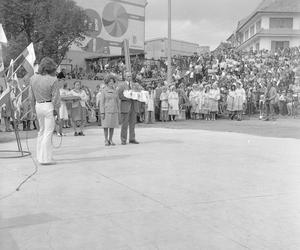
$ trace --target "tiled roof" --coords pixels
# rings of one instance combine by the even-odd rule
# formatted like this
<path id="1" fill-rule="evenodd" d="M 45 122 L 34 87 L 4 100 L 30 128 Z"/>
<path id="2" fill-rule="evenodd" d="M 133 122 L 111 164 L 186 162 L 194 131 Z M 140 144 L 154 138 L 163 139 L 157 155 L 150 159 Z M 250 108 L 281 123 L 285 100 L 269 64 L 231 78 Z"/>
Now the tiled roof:
<path id="1" fill-rule="evenodd" d="M 259 5 L 255 11 L 256 12 L 300 12 L 300 1 L 298 0 L 263 0 Z"/>
<path id="2" fill-rule="evenodd" d="M 262 0 L 262 1 L 254 11 L 246 18 L 245 18 L 238 22 L 238 29 L 250 20 L 252 16 L 259 12 L 299 12 L 300 14 L 300 0 Z"/>

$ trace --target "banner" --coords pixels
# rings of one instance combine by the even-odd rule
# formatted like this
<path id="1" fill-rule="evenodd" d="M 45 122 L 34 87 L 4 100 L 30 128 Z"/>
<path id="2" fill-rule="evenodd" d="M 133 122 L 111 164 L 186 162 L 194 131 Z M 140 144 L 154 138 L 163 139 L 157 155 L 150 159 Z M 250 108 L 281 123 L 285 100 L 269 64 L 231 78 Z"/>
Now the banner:
<path id="1" fill-rule="evenodd" d="M 145 9 L 147 2 L 146 0 L 88 0 L 74 0 L 78 5 L 84 8 L 89 19 L 87 23 L 90 28 L 90 30 L 84 42 L 82 42 L 84 48 L 81 48 L 87 52 L 111 55 L 121 55 L 122 53 L 123 42 L 126 38 L 129 42 L 129 49 L 143 53 L 144 49 L 145 31 Z M 74 44 L 70 50 L 82 50 Z"/>

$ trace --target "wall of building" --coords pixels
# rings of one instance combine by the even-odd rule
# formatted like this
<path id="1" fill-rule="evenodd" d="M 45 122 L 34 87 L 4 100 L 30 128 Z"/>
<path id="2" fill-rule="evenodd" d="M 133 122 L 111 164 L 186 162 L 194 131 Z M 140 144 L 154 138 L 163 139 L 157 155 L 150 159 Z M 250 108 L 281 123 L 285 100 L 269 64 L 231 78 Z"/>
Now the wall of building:
<path id="1" fill-rule="evenodd" d="M 270 25 L 270 21 L 269 16 L 262 16 L 261 21 L 262 19 L 262 27 L 261 25 L 262 29 L 267 29 L 268 30 Z"/>
<path id="2" fill-rule="evenodd" d="M 74 68 L 77 66 L 79 68 L 84 68 L 82 69 L 86 70 L 86 63 L 85 58 L 94 56 L 94 53 L 88 53 L 83 51 L 79 51 L 69 50 L 66 55 L 64 60 L 63 60 L 61 64 L 66 65 L 72 65 L 73 69 Z"/>
<path id="3" fill-rule="evenodd" d="M 260 47 L 261 51 L 263 49 L 267 50 L 271 50 L 271 39 L 266 37 L 264 38 L 260 38 L 259 43 L 260 41 Z"/>
<path id="4" fill-rule="evenodd" d="M 156 40 L 145 42 L 145 57 L 149 59 L 155 58 L 153 59 L 158 59 L 162 57 L 166 57 L 167 54 L 166 49 L 167 48 L 166 45 L 165 41 L 163 39 L 160 39 Z"/>
<path id="5" fill-rule="evenodd" d="M 291 38 L 290 43 L 290 47 L 295 47 L 300 46 L 300 37 L 296 38 L 298 37 L 293 37 L 295 38 Z"/>
<path id="6" fill-rule="evenodd" d="M 295 30 L 300 30 L 300 15 L 294 17 L 293 28 Z"/>
<path id="7" fill-rule="evenodd" d="M 168 40 L 164 38 L 160 39 L 158 39 L 147 41 L 145 43 L 145 48 L 146 58 L 150 59 L 155 58 L 153 59 L 158 59 L 162 58 L 167 57 L 168 49 Z M 186 56 L 190 56 L 199 51 L 199 45 L 183 41 L 173 40 L 172 41 L 172 56 L 179 55 Z"/>
<path id="8" fill-rule="evenodd" d="M 255 40 L 259 39 L 260 49 L 264 49 L 271 50 L 271 41 L 290 41 L 290 47 L 300 46 L 300 36 L 296 37 L 292 35 L 295 30 L 300 30 L 300 14 L 280 13 L 269 13 L 267 14 L 259 14 L 252 19 L 244 26 L 239 30 L 239 34 L 242 34 L 243 37 L 240 49 L 243 50 L 250 50 L 252 46 L 255 50 L 256 41 Z M 260 34 L 261 29 L 270 31 L 270 17 L 293 17 L 293 27 L 291 31 L 291 36 L 280 36 L 280 29 L 273 29 L 273 32 L 279 32 L 277 37 L 273 34 L 268 37 L 264 37 L 264 35 Z M 259 20 L 261 20 L 261 27 L 258 31 L 256 25 Z M 254 32 L 252 35 L 250 31 L 252 25 L 254 25 Z M 248 33 L 248 39 L 246 39 L 245 34 Z M 283 29 L 286 35 L 287 29 Z M 257 33 L 258 38 L 254 37 Z"/>

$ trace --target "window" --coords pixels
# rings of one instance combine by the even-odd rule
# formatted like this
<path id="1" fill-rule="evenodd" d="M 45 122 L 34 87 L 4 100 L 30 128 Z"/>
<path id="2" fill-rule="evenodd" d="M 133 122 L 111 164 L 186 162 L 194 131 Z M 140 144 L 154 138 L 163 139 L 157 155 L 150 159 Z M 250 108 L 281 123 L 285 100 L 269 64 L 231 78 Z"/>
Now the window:
<path id="1" fill-rule="evenodd" d="M 271 50 L 273 51 L 282 50 L 286 48 L 289 48 L 289 41 L 271 41 Z"/>
<path id="2" fill-rule="evenodd" d="M 255 48 L 256 46 L 256 51 L 259 51 L 260 49 L 260 43 L 256 43 Z"/>
<path id="3" fill-rule="evenodd" d="M 254 35 L 254 25 L 250 27 L 250 37 Z"/>
<path id="4" fill-rule="evenodd" d="M 293 18 L 270 18 L 270 29 L 292 29 L 293 27 Z"/>
<path id="5" fill-rule="evenodd" d="M 242 33 L 240 33 L 239 38 L 239 42 L 242 42 L 240 43 L 244 42 L 244 34 Z"/>
<path id="6" fill-rule="evenodd" d="M 256 24 L 256 32 L 260 31 L 261 27 L 261 23 L 262 25 L 261 20 L 259 20 Z"/>
<path id="7" fill-rule="evenodd" d="M 249 39 L 249 31 L 248 29 L 245 33 L 245 41 Z"/>

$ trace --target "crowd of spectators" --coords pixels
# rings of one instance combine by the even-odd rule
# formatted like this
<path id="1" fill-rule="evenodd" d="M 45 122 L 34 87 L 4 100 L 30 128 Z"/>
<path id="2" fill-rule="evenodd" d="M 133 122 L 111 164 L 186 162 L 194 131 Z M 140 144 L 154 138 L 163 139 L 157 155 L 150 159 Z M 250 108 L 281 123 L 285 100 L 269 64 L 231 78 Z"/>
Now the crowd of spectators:
<path id="1" fill-rule="evenodd" d="M 184 62 L 189 62 L 188 69 L 183 68 L 177 64 L 177 59 L 172 59 L 172 73 L 173 81 L 171 85 L 167 85 L 166 82 L 160 79 L 149 82 L 146 77 L 143 77 L 142 71 L 136 73 L 136 80 L 146 89 L 150 87 L 155 90 L 156 102 L 157 110 L 156 114 L 157 120 L 165 120 L 158 117 L 158 112 L 164 113 L 158 109 L 164 101 L 160 100 L 161 85 L 167 88 L 166 92 L 170 92 L 175 87 L 179 95 L 179 113 L 178 117 L 180 117 L 183 109 L 187 118 L 198 119 L 214 120 L 218 117 L 225 115 L 232 119 L 242 120 L 243 114 L 253 115 L 254 114 L 259 114 L 260 119 L 270 120 L 275 118 L 275 114 L 285 116 L 295 116 L 300 99 L 300 74 L 299 76 L 300 54 L 299 47 L 282 49 L 274 53 L 266 50 L 261 51 L 239 52 L 231 48 L 226 48 L 199 56 L 193 56 Z M 165 67 L 159 71 L 165 73 Z M 171 116 L 168 120 L 175 120 Z M 165 80 L 167 74 L 163 74 Z M 168 107 L 173 109 L 172 104 Z"/>
<path id="2" fill-rule="evenodd" d="M 224 116 L 230 119 L 242 120 L 243 115 L 259 115 L 259 119 L 273 120 L 276 114 L 284 116 L 295 116 L 299 105 L 300 97 L 300 47 L 294 47 L 275 52 L 264 51 L 254 52 L 240 52 L 230 48 L 226 48 L 198 56 L 184 57 L 177 56 L 172 59 L 172 84 L 167 84 L 167 66 L 166 59 L 156 61 L 143 59 L 137 56 L 132 61 L 133 80 L 139 84 L 139 89 L 148 91 L 150 100 L 145 103 L 140 103 L 140 111 L 138 117 L 138 122 L 172 121 L 179 119 L 195 119 L 214 120 Z M 102 90 L 98 84 L 95 90 L 82 86 L 87 96 L 87 121 L 92 116 L 100 122 L 98 113 L 97 96 Z M 1 109 L 1 119 L 6 131 L 11 131 L 12 125 L 12 108 L 4 105 Z M 121 81 L 125 71 L 123 60 L 117 60 L 117 67 L 104 66 L 103 74 L 114 73 Z M 67 73 L 63 69 L 57 76 L 59 80 L 72 79 L 82 79 L 85 74 L 80 70 Z M 22 121 L 24 130 L 31 130 L 31 123 L 36 129 L 35 115 L 27 115 L 26 120 Z M 154 119 L 148 119 L 149 112 L 154 112 Z M 66 121 L 65 125 L 72 125 Z"/>

